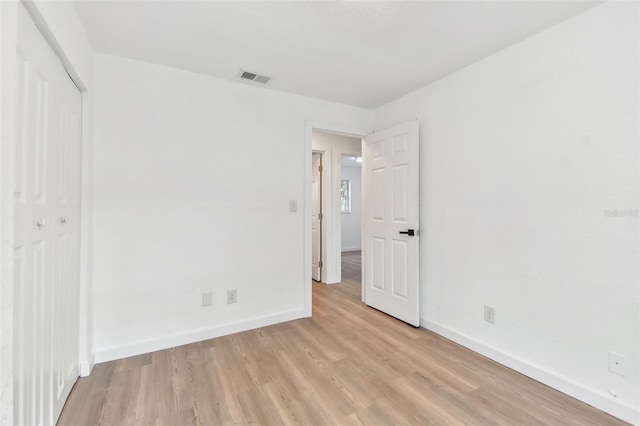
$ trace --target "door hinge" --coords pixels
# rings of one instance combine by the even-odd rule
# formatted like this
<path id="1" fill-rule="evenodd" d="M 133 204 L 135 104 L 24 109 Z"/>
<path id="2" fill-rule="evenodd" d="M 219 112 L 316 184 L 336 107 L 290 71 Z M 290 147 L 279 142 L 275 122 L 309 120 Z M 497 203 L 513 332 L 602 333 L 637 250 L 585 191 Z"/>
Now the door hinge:
<path id="1" fill-rule="evenodd" d="M 319 261 L 318 264 L 321 269 L 323 266 L 323 262 L 321 261 Z"/>
<path id="2" fill-rule="evenodd" d="M 323 219 L 323 215 L 324 214 L 320 213 L 318 215 L 319 220 L 322 220 Z"/>
<path id="3" fill-rule="evenodd" d="M 323 167 L 321 164 L 318 168 L 319 173 L 320 172 L 323 172 Z"/>

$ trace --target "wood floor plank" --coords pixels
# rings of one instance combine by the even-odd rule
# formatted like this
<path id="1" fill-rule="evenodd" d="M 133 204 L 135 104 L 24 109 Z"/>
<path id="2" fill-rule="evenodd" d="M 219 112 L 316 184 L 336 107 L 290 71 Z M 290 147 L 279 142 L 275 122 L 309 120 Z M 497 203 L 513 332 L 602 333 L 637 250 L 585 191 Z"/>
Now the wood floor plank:
<path id="1" fill-rule="evenodd" d="M 105 394 L 116 366 L 116 361 L 100 363 L 94 367 L 91 376 L 78 379 L 69 397 L 65 406 L 75 407 L 69 410 L 63 409 L 58 424 L 67 425 L 80 425 L 82 424 L 93 425 L 97 424 L 102 414 L 102 409 L 105 397 Z"/>
<path id="2" fill-rule="evenodd" d="M 147 409 L 153 412 L 153 418 L 170 418 L 174 413 L 178 411 L 175 402 L 173 390 L 170 384 L 170 379 L 171 375 L 170 371 L 171 365 L 169 358 L 169 349 L 152 353 L 152 360 L 151 369 L 154 399 L 154 406 Z"/>
<path id="3" fill-rule="evenodd" d="M 399 424 L 444 425 L 624 425 L 621 421 L 424 329 L 414 328 L 361 303 L 360 252 L 343 253 L 342 283 L 330 285 L 313 282 L 313 317 L 284 323 L 210 340 L 97 365 L 90 377 L 78 379 L 60 416 L 59 425 L 236 425 L 240 424 L 289 425 L 395 425 Z"/>
<path id="4" fill-rule="evenodd" d="M 199 364 L 198 371 L 194 373 L 193 394 L 193 409 L 198 423 L 203 425 L 232 423 L 233 419 L 225 401 L 226 397 L 223 385 L 214 362 L 207 362 L 209 363 Z"/>
<path id="5" fill-rule="evenodd" d="M 160 426 L 174 426 L 178 425 L 183 426 L 193 426 L 198 425 L 194 410 L 191 408 L 189 409 L 173 413 L 163 417 L 158 417 L 151 421 L 145 418 L 145 422 L 138 423 L 139 425 Z"/>
<path id="6" fill-rule="evenodd" d="M 103 407 L 101 416 L 97 423 L 100 424 L 136 424 L 137 418 L 142 417 L 143 413 L 136 413 L 137 403 L 137 397 L 140 391 L 141 377 L 142 372 L 140 368 L 132 368 L 114 373 L 105 394 Z"/>

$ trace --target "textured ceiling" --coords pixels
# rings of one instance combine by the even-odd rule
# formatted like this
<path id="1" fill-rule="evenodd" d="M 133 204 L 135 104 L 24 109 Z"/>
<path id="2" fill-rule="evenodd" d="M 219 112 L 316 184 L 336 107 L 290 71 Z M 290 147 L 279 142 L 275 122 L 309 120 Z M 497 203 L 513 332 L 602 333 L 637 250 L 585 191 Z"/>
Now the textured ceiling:
<path id="1" fill-rule="evenodd" d="M 240 82 L 237 77 L 241 69 L 274 77 L 268 88 L 348 104 L 372 108 L 388 102 L 586 10 L 600 2 L 566 1 L 489 1 L 361 2 L 129 1 L 83 1 L 74 3 L 96 51 L 180 68 Z"/>

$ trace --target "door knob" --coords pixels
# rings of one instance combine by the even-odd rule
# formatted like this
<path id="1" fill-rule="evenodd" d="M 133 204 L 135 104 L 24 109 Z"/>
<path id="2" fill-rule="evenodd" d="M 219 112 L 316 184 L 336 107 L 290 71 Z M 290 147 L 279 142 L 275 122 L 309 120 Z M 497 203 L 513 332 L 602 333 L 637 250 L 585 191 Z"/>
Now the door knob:
<path id="1" fill-rule="evenodd" d="M 61 217 L 60 219 L 60 223 L 63 225 L 67 224 L 66 223 L 66 219 L 65 217 Z"/>
<path id="2" fill-rule="evenodd" d="M 413 229 L 409 229 L 406 231 L 400 231 L 399 234 L 404 234 L 410 236 L 415 236 L 415 230 Z"/>
<path id="3" fill-rule="evenodd" d="M 46 225 L 45 221 L 44 219 L 40 219 L 36 224 L 39 229 L 40 229 Z"/>

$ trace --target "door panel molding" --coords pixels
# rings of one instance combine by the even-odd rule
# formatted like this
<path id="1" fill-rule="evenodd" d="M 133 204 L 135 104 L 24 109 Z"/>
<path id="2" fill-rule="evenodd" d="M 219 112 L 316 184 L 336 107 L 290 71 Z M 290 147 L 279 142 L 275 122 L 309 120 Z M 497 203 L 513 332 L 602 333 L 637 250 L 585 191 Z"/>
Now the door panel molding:
<path id="1" fill-rule="evenodd" d="M 20 148 L 20 155 L 15 155 L 16 169 L 20 171 L 22 181 L 14 195 L 14 263 L 21 272 L 14 277 L 14 424 L 55 425 L 70 390 L 78 377 L 79 307 L 79 275 L 80 197 L 76 194 L 80 191 L 82 96 L 66 72 L 60 61 L 35 25 L 21 2 L 18 9 L 18 57 L 16 97 L 18 107 L 16 113 L 17 144 Z"/>
<path id="2" fill-rule="evenodd" d="M 373 133 L 365 138 L 363 152 L 363 290 L 365 303 L 375 308 L 417 327 L 420 322 L 419 297 L 419 245 L 418 241 L 419 229 L 419 123 L 415 120 Z"/>

